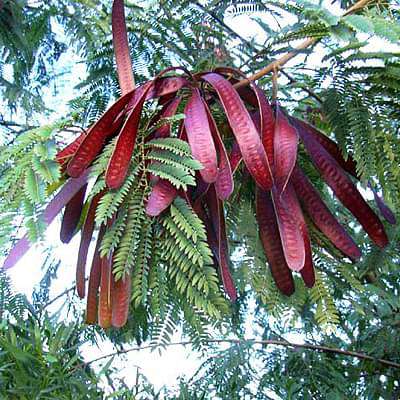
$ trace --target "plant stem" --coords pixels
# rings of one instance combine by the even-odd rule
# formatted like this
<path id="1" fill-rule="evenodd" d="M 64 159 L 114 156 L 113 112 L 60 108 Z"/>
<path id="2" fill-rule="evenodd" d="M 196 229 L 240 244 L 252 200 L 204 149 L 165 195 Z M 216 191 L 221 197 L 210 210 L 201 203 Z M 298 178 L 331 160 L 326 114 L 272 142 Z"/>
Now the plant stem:
<path id="1" fill-rule="evenodd" d="M 315 345 L 306 343 L 302 344 L 293 343 L 288 341 L 269 339 L 271 340 L 255 340 L 225 339 L 211 339 L 202 341 L 204 343 L 224 343 L 239 344 L 249 343 L 253 345 L 257 344 L 264 345 L 270 345 L 287 347 L 291 347 L 295 349 L 302 349 L 311 350 L 329 353 L 340 354 L 346 356 L 357 358 L 363 360 L 374 361 L 388 367 L 399 368 L 400 370 L 400 364 L 393 361 L 373 357 L 366 354 L 342 349 L 319 345 Z M 193 344 L 192 340 L 183 342 L 172 342 L 168 344 L 157 344 L 140 347 L 136 347 L 107 354 L 87 362 L 81 366 L 84 366 L 103 360 L 103 359 L 131 352 L 168 346 L 185 346 Z"/>
<path id="2" fill-rule="evenodd" d="M 235 88 L 237 88 L 248 85 L 252 81 L 257 80 L 276 69 L 282 66 L 302 52 L 302 51 L 316 43 L 318 39 L 316 38 L 308 38 L 297 46 L 291 51 L 287 53 L 278 59 L 272 62 L 262 69 L 256 73 L 247 78 L 242 80 L 234 85 Z M 346 16 L 351 14 L 361 9 L 371 2 L 371 0 L 360 0 L 345 11 L 341 16 Z"/>

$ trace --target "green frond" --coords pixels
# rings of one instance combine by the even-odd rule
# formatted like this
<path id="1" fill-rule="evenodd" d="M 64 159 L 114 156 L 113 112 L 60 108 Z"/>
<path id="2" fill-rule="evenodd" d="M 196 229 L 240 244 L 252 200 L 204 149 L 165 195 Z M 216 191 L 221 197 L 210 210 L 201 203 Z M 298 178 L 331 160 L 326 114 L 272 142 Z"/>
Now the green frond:
<path id="1" fill-rule="evenodd" d="M 195 180 L 194 175 L 187 170 L 170 165 L 166 164 L 159 164 L 151 163 L 147 168 L 148 172 L 161 178 L 167 180 L 174 186 L 178 189 L 182 188 L 182 189 L 186 191 L 188 185 L 195 186 Z"/>
<path id="2" fill-rule="evenodd" d="M 158 139 L 153 139 L 145 144 L 145 148 L 152 149 L 154 148 L 169 151 L 179 156 L 191 157 L 192 154 L 188 142 L 175 138 L 156 138 Z"/>

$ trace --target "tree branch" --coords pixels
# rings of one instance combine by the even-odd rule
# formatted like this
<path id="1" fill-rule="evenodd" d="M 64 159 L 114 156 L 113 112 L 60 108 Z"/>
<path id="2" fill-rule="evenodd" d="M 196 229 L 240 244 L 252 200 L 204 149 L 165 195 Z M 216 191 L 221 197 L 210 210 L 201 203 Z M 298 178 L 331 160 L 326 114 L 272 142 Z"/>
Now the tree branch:
<path id="1" fill-rule="evenodd" d="M 253 345 L 257 344 L 264 345 L 269 345 L 287 347 L 291 347 L 295 349 L 302 349 L 337 354 L 357 358 L 361 360 L 373 361 L 386 366 L 400 369 L 400 364 L 393 361 L 373 357 L 366 354 L 342 349 L 319 345 L 315 345 L 306 343 L 302 344 L 298 344 L 287 341 L 279 340 L 255 340 L 225 339 L 210 339 L 202 341 L 204 343 L 223 343 L 240 344 L 249 343 Z M 158 344 L 132 348 L 107 354 L 87 362 L 81 365 L 83 367 L 110 357 L 117 356 L 128 353 L 148 349 L 154 349 L 160 347 L 185 346 L 193 344 L 192 340 L 184 342 L 172 342 L 168 344 Z"/>
<path id="2" fill-rule="evenodd" d="M 298 88 L 309 94 L 309 96 L 314 98 L 315 99 L 321 104 L 323 103 L 322 99 L 315 93 L 311 90 L 304 86 L 302 86 Z M 298 81 L 282 69 L 278 71 L 286 76 L 289 80 L 290 83 L 298 83 Z"/>
<path id="3" fill-rule="evenodd" d="M 248 85 L 252 81 L 257 80 L 276 69 L 278 69 L 292 59 L 302 52 L 302 51 L 316 43 L 318 39 L 316 38 L 308 38 L 297 46 L 295 47 L 293 51 L 287 53 L 278 59 L 272 62 L 262 69 L 256 73 L 247 78 L 242 80 L 234 85 L 235 88 L 237 88 Z M 352 6 L 343 13 L 342 16 L 346 16 L 351 14 L 363 8 L 373 0 L 360 0 Z"/>
<path id="4" fill-rule="evenodd" d="M 234 36 L 239 39 L 244 43 L 250 48 L 253 50 L 257 50 L 252 43 L 251 43 L 246 39 L 236 32 L 231 28 L 212 11 L 208 9 L 204 6 L 198 1 L 196 1 L 193 3 L 205 13 L 209 15 L 219 24 L 226 30 Z"/>

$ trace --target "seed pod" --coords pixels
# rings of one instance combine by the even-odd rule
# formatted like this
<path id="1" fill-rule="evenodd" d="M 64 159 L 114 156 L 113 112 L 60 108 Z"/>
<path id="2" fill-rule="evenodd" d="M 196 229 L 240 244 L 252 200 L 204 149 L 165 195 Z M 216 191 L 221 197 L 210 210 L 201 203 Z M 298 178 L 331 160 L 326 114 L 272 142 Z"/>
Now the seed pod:
<path id="1" fill-rule="evenodd" d="M 124 326 L 127 322 L 129 310 L 131 289 L 131 277 L 128 272 L 125 276 L 117 281 L 114 280 L 114 276 L 112 275 L 112 280 L 113 284 L 112 289 L 112 322 L 111 320 L 112 326 L 119 328 Z"/>
<path id="2" fill-rule="evenodd" d="M 98 320 L 101 327 L 105 329 L 111 327 L 112 315 L 112 302 L 111 304 L 112 297 L 111 292 L 112 278 L 112 256 L 108 256 L 101 259 L 101 272 L 100 289 L 98 311 Z"/>
<path id="3" fill-rule="evenodd" d="M 67 204 L 65 208 L 62 220 L 60 232 L 60 239 L 62 243 L 69 243 L 75 233 L 78 226 L 82 211 L 83 207 L 87 184 L 81 188 Z"/>
<path id="4" fill-rule="evenodd" d="M 259 228 L 259 234 L 271 271 L 274 280 L 279 290 L 284 294 L 288 296 L 294 293 L 295 289 L 292 273 L 286 262 L 282 246 L 278 227 L 275 212 L 270 193 L 256 188 L 256 216 Z"/>
<path id="5" fill-rule="evenodd" d="M 106 139 L 115 132 L 111 130 L 113 122 L 118 115 L 124 108 L 132 96 L 132 92 L 129 92 L 116 101 L 103 115 L 89 130 L 70 161 L 69 162 L 67 168 L 67 173 L 72 177 L 79 177 L 83 172 L 92 162 L 102 148 Z"/>
<path id="6" fill-rule="evenodd" d="M 287 119 L 277 105 L 276 112 L 276 117 L 274 135 L 274 178 L 278 194 L 280 194 L 284 191 L 296 162 L 298 142 L 298 136 L 295 128 L 291 125 L 289 123 Z"/>
<path id="7" fill-rule="evenodd" d="M 228 243 L 226 233 L 225 219 L 222 201 L 217 198 L 216 191 L 214 185 L 211 185 L 206 197 L 208 209 L 210 214 L 211 223 L 213 229 L 210 235 L 211 243 L 214 241 L 212 232 L 215 232 L 216 243 L 218 248 L 216 258 L 218 262 L 220 274 L 223 286 L 231 301 L 236 301 L 237 295 L 233 279 L 231 275 L 229 264 L 230 265 Z"/>
<path id="8" fill-rule="evenodd" d="M 98 291 L 100 286 L 101 272 L 101 265 L 102 261 L 100 255 L 100 248 L 101 244 L 104 234 L 106 226 L 102 225 L 99 232 L 93 257 L 89 278 L 86 311 L 86 317 L 85 319 L 87 324 L 94 324 L 97 322 L 98 314 Z"/>
<path id="9" fill-rule="evenodd" d="M 305 256 L 304 267 L 299 271 L 307 287 L 313 287 L 315 283 L 315 276 L 312 257 L 312 253 L 311 244 L 307 227 L 299 202 L 295 192 L 290 182 L 287 186 L 285 193 L 285 200 L 288 208 L 291 212 L 293 216 L 296 220 L 300 230 L 303 239 L 305 252 Z"/>
<path id="10" fill-rule="evenodd" d="M 136 140 L 137 133 L 139 126 L 140 118 L 147 91 L 152 87 L 148 86 L 137 103 L 128 116 L 122 128 L 115 145 L 114 150 L 108 164 L 105 177 L 106 184 L 111 189 L 116 189 L 120 187 L 124 181 L 129 167 Z"/>
<path id="11" fill-rule="evenodd" d="M 272 186 L 272 178 L 267 157 L 257 130 L 248 112 L 238 94 L 230 83 L 220 75 L 213 73 L 209 73 L 202 76 L 202 78 L 212 85 L 217 92 L 228 119 L 230 125 L 237 141 L 245 163 L 250 173 L 258 185 L 265 190 L 269 190 Z"/>
<path id="12" fill-rule="evenodd" d="M 217 146 L 219 159 L 218 170 L 218 174 L 215 183 L 215 187 L 218 198 L 222 200 L 226 200 L 232 193 L 234 189 L 234 184 L 232 172 L 230 163 L 225 146 L 223 142 L 217 126 L 213 117 L 208 107 L 204 100 L 204 105 L 206 110 L 209 124 L 214 141 Z"/>
<path id="13" fill-rule="evenodd" d="M 351 212 L 360 223 L 371 238 L 379 247 L 384 248 L 388 243 L 388 239 L 382 223 L 360 194 L 356 187 L 337 162 L 314 138 L 304 133 L 304 129 L 300 124 L 296 124 L 296 126 L 308 153 L 315 166 L 320 172 L 323 178 L 346 208 Z"/>
<path id="14" fill-rule="evenodd" d="M 113 44 L 114 52 L 116 60 L 118 77 L 122 94 L 126 94 L 135 88 L 134 76 L 133 73 L 126 28 L 124 8 L 124 4 L 123 0 L 114 0 L 112 8 L 112 24 Z"/>
<path id="15" fill-rule="evenodd" d="M 290 194 L 286 193 L 286 191 L 279 195 L 277 189 L 273 186 L 272 193 L 272 199 L 276 216 L 284 254 L 288 267 L 292 270 L 299 271 L 303 268 L 305 261 L 305 249 L 303 237 L 298 224 L 300 216 L 296 214 L 296 210 L 290 207 Z"/>
<path id="16" fill-rule="evenodd" d="M 332 243 L 338 249 L 347 256 L 353 260 L 357 260 L 361 255 L 361 253 L 354 241 L 346 231 L 339 223 L 327 207 L 316 190 L 300 168 L 301 167 L 296 166 L 292 174 L 291 182 L 304 207 L 316 226 Z"/>
<path id="17" fill-rule="evenodd" d="M 205 182 L 210 183 L 215 182 L 218 172 L 216 151 L 210 127 L 206 110 L 198 89 L 192 89 L 192 94 L 187 103 L 185 110 L 185 118 L 184 123 L 189 142 L 194 158 L 198 160 L 203 166 L 200 173 Z"/>
<path id="18" fill-rule="evenodd" d="M 157 216 L 169 206 L 173 201 L 176 197 L 178 192 L 172 184 L 167 180 L 163 179 L 159 179 L 153 187 L 146 206 L 146 214 L 150 216 Z"/>
<path id="19" fill-rule="evenodd" d="M 103 194 L 103 191 L 94 197 L 91 202 L 82 230 L 80 245 L 79 247 L 76 271 L 76 282 L 77 292 L 80 298 L 85 298 L 85 270 L 88 251 L 92 237 L 94 229 L 95 221 L 95 215 L 97 206 Z"/>

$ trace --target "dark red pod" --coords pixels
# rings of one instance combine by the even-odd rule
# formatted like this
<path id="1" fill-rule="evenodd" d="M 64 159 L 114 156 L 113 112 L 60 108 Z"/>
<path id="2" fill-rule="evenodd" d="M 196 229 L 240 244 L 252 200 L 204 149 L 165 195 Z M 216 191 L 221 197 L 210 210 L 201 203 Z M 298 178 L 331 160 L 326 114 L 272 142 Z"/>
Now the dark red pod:
<path id="1" fill-rule="evenodd" d="M 113 44 L 114 52 L 116 60 L 118 77 L 122 94 L 126 94 L 135 88 L 134 78 L 133 74 L 126 27 L 124 8 L 124 0 L 114 0 L 112 8 L 112 24 Z"/>
<path id="2" fill-rule="evenodd" d="M 219 266 L 220 274 L 224 288 L 229 297 L 233 301 L 235 301 L 237 297 L 236 289 L 234 283 L 230 270 L 229 262 L 229 254 L 228 243 L 226 233 L 225 219 L 222 201 L 217 198 L 216 191 L 214 185 L 210 185 L 206 198 L 209 213 L 213 230 L 210 236 L 212 246 L 213 240 L 212 234 L 214 231 L 216 239 L 218 250 L 216 257 Z"/>
<path id="3" fill-rule="evenodd" d="M 296 219 L 298 225 L 303 239 L 305 252 L 305 256 L 304 267 L 300 271 L 303 280 L 307 287 L 313 287 L 315 283 L 315 275 L 312 257 L 312 252 L 311 243 L 307 227 L 296 193 L 292 186 L 290 182 L 286 187 L 285 194 L 285 199 L 288 209 L 291 210 L 294 219 Z"/>
<path id="4" fill-rule="evenodd" d="M 221 200 L 226 200 L 232 193 L 234 189 L 234 184 L 230 161 L 224 144 L 217 126 L 213 117 L 208 107 L 207 103 L 203 101 L 207 114 L 209 124 L 214 141 L 217 145 L 219 162 L 218 163 L 218 172 L 217 177 L 215 183 L 215 187 L 217 195 Z"/>
<path id="5" fill-rule="evenodd" d="M 128 318 L 130 301 L 131 289 L 131 277 L 128 272 L 124 277 L 116 281 L 113 275 L 111 276 L 112 281 L 112 298 L 111 302 L 112 312 L 112 316 L 111 320 L 112 326 L 119 328 L 124 326 L 126 323 Z"/>
<path id="6" fill-rule="evenodd" d="M 282 193 L 288 183 L 297 158 L 298 136 L 295 128 L 290 124 L 285 116 L 278 106 L 276 108 L 276 116 L 273 142 L 274 144 L 274 179 L 278 194 Z"/>
<path id="7" fill-rule="evenodd" d="M 175 187 L 168 181 L 164 179 L 159 179 L 153 187 L 146 206 L 146 211 L 147 215 L 152 216 L 157 216 L 169 206 L 173 202 L 176 197 L 178 193 Z"/>
<path id="8" fill-rule="evenodd" d="M 258 132 L 252 120 L 239 95 L 230 83 L 220 75 L 213 73 L 209 73 L 202 76 L 202 78 L 212 85 L 217 92 L 228 119 L 230 125 L 237 141 L 244 161 L 250 173 L 258 185 L 265 190 L 269 190 L 272 186 L 272 177 L 267 157 Z"/>
<path id="9" fill-rule="evenodd" d="M 354 241 L 346 231 L 339 223 L 325 204 L 316 190 L 302 171 L 297 165 L 292 174 L 291 182 L 295 190 L 305 209 L 318 229 L 343 253 L 353 260 L 357 260 L 361 255 L 361 253 Z"/>
<path id="10" fill-rule="evenodd" d="M 284 294 L 288 296 L 294 293 L 295 289 L 292 273 L 286 262 L 282 246 L 278 227 L 275 212 L 270 193 L 257 189 L 256 192 L 256 216 L 259 228 L 259 234 L 270 268 L 274 280 L 279 290 Z"/>
<path id="11" fill-rule="evenodd" d="M 290 120 L 294 120 L 297 124 L 301 125 L 304 129 L 299 132 L 303 135 L 307 135 L 313 138 L 333 157 L 344 170 L 349 173 L 356 178 L 359 179 L 356 169 L 356 163 L 350 154 L 346 160 L 345 160 L 339 147 L 334 141 L 314 127 L 306 122 L 294 117 L 290 117 Z"/>
<path id="12" fill-rule="evenodd" d="M 301 132 L 305 135 L 309 135 L 315 139 L 338 163 L 344 170 L 358 180 L 360 179 L 356 168 L 356 163 L 352 156 L 348 154 L 347 160 L 345 160 L 339 147 L 336 143 L 313 126 L 303 121 L 293 117 L 290 118 L 294 120 L 305 129 Z M 391 224 L 396 224 L 396 219 L 390 208 L 386 205 L 384 201 L 376 192 L 372 186 L 368 183 L 368 187 L 373 191 L 375 202 L 381 214 L 385 219 L 385 220 Z"/>
<path id="13" fill-rule="evenodd" d="M 216 181 L 218 172 L 216 151 L 212 135 L 206 110 L 198 89 L 192 89 L 192 94 L 187 103 L 185 109 L 185 118 L 184 123 L 189 142 L 194 158 L 198 160 L 204 167 L 199 172 L 206 183 L 211 183 Z"/>
<path id="14" fill-rule="evenodd" d="M 102 225 L 99 231 L 93 258 L 89 277 L 87 299 L 86 312 L 86 316 L 85 320 L 87 324 L 96 324 L 98 317 L 98 291 L 100 286 L 101 272 L 101 264 L 100 249 L 106 226 Z"/>
<path id="15" fill-rule="evenodd" d="M 136 140 L 137 133 L 139 126 L 140 118 L 147 91 L 152 87 L 148 86 L 137 103 L 128 116 L 122 128 L 115 145 L 114 150 L 108 164 L 105 177 L 107 186 L 111 189 L 116 189 L 120 187 L 124 181 L 129 168 L 130 163 Z"/>
<path id="16" fill-rule="evenodd" d="M 61 225 L 60 234 L 60 239 L 62 243 L 69 243 L 77 229 L 82 211 L 86 192 L 87 184 L 86 184 L 75 194 L 65 207 Z"/>
<path id="17" fill-rule="evenodd" d="M 112 321 L 112 282 L 113 278 L 112 273 L 112 256 L 109 256 L 101 258 L 101 269 L 100 288 L 98 310 L 98 320 L 101 327 L 105 329 L 111 327 Z"/>
<path id="18" fill-rule="evenodd" d="M 379 247 L 385 247 L 388 243 L 388 239 L 382 223 L 360 194 L 356 187 L 337 162 L 314 138 L 304 133 L 304 129 L 299 123 L 296 126 L 308 153 L 314 164 L 321 174 L 326 183 L 330 186 L 334 193 L 343 204 L 355 217 L 360 223 L 371 238 Z"/>
<path id="19" fill-rule="evenodd" d="M 290 207 L 290 194 L 286 193 L 286 191 L 281 194 L 278 193 L 277 189 L 273 186 L 272 193 L 272 199 L 276 216 L 284 254 L 288 267 L 295 271 L 299 271 L 303 268 L 305 261 L 305 249 L 303 237 L 298 224 L 300 216 L 296 214 L 296 210 Z"/>
<path id="20" fill-rule="evenodd" d="M 74 178 L 80 176 L 83 172 L 92 162 L 97 155 L 98 155 L 102 148 L 106 139 L 115 132 L 112 129 L 113 123 L 116 118 L 124 108 L 132 96 L 132 92 L 126 94 L 116 101 L 103 115 L 89 130 L 87 135 L 84 138 L 67 166 L 67 173 Z"/>
<path id="21" fill-rule="evenodd" d="M 85 298 L 85 270 L 88 251 L 92 237 L 94 229 L 95 223 L 95 215 L 97 206 L 103 194 L 102 192 L 94 197 L 91 202 L 82 230 L 80 246 L 79 246 L 77 263 L 76 272 L 76 282 L 77 292 L 80 298 Z"/>

